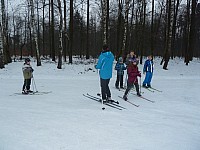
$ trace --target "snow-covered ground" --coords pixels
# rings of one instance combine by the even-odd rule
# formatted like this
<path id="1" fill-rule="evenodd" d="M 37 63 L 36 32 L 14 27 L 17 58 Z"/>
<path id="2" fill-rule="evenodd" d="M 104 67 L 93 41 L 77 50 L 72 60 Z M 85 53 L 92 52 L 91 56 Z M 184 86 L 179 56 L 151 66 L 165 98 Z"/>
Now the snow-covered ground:
<path id="1" fill-rule="evenodd" d="M 94 64 L 74 64 L 72 65 L 64 64 L 62 70 L 58 70 L 55 63 L 42 62 L 42 66 L 36 67 L 36 62 L 31 62 L 34 69 L 34 78 L 38 92 L 51 92 L 51 93 L 40 95 L 18 95 L 13 93 L 20 93 L 23 82 L 23 78 L 21 68 L 23 62 L 17 62 L 7 65 L 5 69 L 0 69 L 0 150 L 200 150 L 200 96 L 199 92 L 200 82 L 200 61 L 196 59 L 187 66 L 179 59 L 171 60 L 168 67 L 169 71 L 163 70 L 159 64 L 161 60 L 155 59 L 155 70 L 152 83 L 152 86 L 164 92 L 150 92 L 146 89 L 142 89 L 144 97 L 151 99 L 156 103 L 149 102 L 130 94 L 128 97 L 130 101 L 141 106 L 137 108 L 122 100 L 118 96 L 122 96 L 123 92 L 119 91 L 114 88 L 114 84 L 116 79 L 116 71 L 113 70 L 113 78 L 111 79 L 110 86 L 112 94 L 112 98 L 120 102 L 121 105 L 128 109 L 121 111 L 108 107 L 104 110 L 101 109 L 101 104 L 86 98 L 82 94 L 90 93 L 95 96 L 100 90 L 98 72 L 93 68 Z M 140 71 L 143 65 L 139 65 Z"/>

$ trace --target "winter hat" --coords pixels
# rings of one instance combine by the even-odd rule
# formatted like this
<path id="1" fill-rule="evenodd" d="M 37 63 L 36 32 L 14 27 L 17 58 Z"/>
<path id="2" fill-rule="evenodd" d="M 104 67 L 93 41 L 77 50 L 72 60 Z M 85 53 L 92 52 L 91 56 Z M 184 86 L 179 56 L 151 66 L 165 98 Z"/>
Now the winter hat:
<path id="1" fill-rule="evenodd" d="M 108 50 L 108 46 L 109 45 L 105 44 L 103 46 L 103 51 L 107 51 Z"/>
<path id="2" fill-rule="evenodd" d="M 25 59 L 25 63 L 30 62 L 30 60 L 31 59 L 27 58 Z"/>
<path id="3" fill-rule="evenodd" d="M 121 62 L 123 61 L 123 58 L 121 57 L 119 57 L 118 61 Z"/>
<path id="4" fill-rule="evenodd" d="M 132 59 L 131 62 L 133 62 L 133 63 L 138 61 L 136 60 L 138 59 Z"/>

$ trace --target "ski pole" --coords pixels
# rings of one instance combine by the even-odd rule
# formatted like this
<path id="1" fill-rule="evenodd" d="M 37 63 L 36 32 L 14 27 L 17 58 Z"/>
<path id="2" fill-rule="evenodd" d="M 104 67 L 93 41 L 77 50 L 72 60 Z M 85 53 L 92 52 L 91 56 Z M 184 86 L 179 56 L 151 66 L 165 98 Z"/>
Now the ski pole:
<path id="1" fill-rule="evenodd" d="M 142 93 L 141 88 L 141 76 L 140 79 L 140 93 Z"/>
<path id="2" fill-rule="evenodd" d="M 33 93 L 35 90 L 33 82 L 33 77 L 32 80 L 32 85 Z"/>
<path id="3" fill-rule="evenodd" d="M 33 83 L 35 87 L 36 92 L 38 92 L 34 78 L 35 77 L 31 77 L 33 78 Z"/>
<path id="4" fill-rule="evenodd" d="M 128 74 L 126 74 L 124 85 L 124 88 L 127 88 L 126 83 L 127 85 L 127 78 Z"/>

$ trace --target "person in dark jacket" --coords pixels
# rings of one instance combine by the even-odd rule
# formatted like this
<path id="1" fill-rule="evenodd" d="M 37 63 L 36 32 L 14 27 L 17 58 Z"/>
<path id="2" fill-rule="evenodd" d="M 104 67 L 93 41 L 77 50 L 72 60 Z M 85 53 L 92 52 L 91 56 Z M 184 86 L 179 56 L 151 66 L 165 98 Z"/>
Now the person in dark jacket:
<path id="1" fill-rule="evenodd" d="M 24 78 L 24 82 L 22 90 L 22 94 L 27 94 L 31 92 L 34 92 L 30 90 L 31 80 L 31 79 L 33 75 L 34 74 L 32 74 L 34 70 L 33 69 L 31 65 L 30 64 L 30 60 L 31 59 L 27 58 L 26 57 L 25 62 L 22 68 Z"/>
<path id="2" fill-rule="evenodd" d="M 112 77 L 112 72 L 113 66 L 114 56 L 110 50 L 109 51 L 108 45 L 103 45 L 103 49 L 101 54 L 100 55 L 98 59 L 98 62 L 96 66 L 95 64 L 95 68 L 98 69 L 99 69 L 100 79 L 101 90 L 102 98 L 103 101 L 111 100 L 111 93 L 109 88 L 109 84 L 110 80 Z"/>
<path id="3" fill-rule="evenodd" d="M 143 70 L 143 74 L 145 74 L 145 78 L 143 82 L 143 87 L 147 88 L 151 87 L 151 82 L 153 74 L 153 68 L 154 70 L 153 66 L 153 62 L 152 57 L 150 54 L 147 58 L 147 59 L 144 64 Z"/>
<path id="4" fill-rule="evenodd" d="M 128 100 L 127 96 L 129 91 L 130 91 L 133 86 L 134 85 L 135 85 L 137 94 L 138 96 L 142 96 L 141 95 L 139 91 L 139 89 L 138 78 L 136 77 L 141 77 L 141 74 L 139 70 L 138 71 L 137 60 L 135 59 L 133 60 L 132 60 L 130 64 L 129 64 L 127 69 L 128 75 L 127 89 L 126 90 L 123 97 L 124 100 Z"/>
<path id="5" fill-rule="evenodd" d="M 117 79 L 115 85 L 116 88 L 119 89 L 119 82 L 120 84 L 120 88 L 123 88 L 123 84 L 124 70 L 126 70 L 126 68 L 123 62 L 123 58 L 121 57 L 119 57 L 118 61 L 115 66 L 115 70 L 117 70 Z"/>

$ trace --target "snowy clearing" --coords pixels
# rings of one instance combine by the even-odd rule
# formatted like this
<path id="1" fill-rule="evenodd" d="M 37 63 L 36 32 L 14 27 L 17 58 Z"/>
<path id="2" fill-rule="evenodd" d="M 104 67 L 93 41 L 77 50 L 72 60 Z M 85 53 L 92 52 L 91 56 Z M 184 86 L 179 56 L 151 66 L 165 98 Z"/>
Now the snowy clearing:
<path id="1" fill-rule="evenodd" d="M 0 150 L 162 150 L 200 150 L 200 96 L 199 92 L 200 82 L 200 60 L 195 59 L 187 67 L 181 59 L 170 60 L 168 72 L 159 65 L 161 59 L 156 59 L 152 86 L 163 92 L 151 92 L 143 88 L 143 96 L 156 102 L 154 103 L 149 102 L 129 93 L 128 99 L 132 102 L 141 106 L 137 108 L 119 98 L 118 96 L 123 96 L 123 92 L 114 88 L 116 77 L 116 71 L 113 69 L 113 77 L 110 83 L 110 87 L 113 99 L 119 101 L 121 106 L 126 107 L 126 110 L 119 110 L 109 107 L 104 110 L 101 109 L 101 104 L 86 98 L 82 94 L 90 93 L 95 96 L 100 92 L 99 77 L 97 72 L 94 68 L 94 64 L 71 64 L 73 65 L 64 64 L 62 70 L 58 70 L 55 63 L 42 62 L 42 66 L 36 68 L 36 62 L 31 62 L 34 69 L 34 77 L 38 92 L 51 92 L 38 95 L 18 95 L 13 93 L 20 93 L 23 85 L 23 77 L 21 68 L 24 62 L 17 62 L 7 65 L 5 69 L 0 69 L 0 83 L 1 87 L 0 94 Z M 143 66 L 139 65 L 141 71 Z M 141 78 L 143 82 L 144 74 Z"/>

